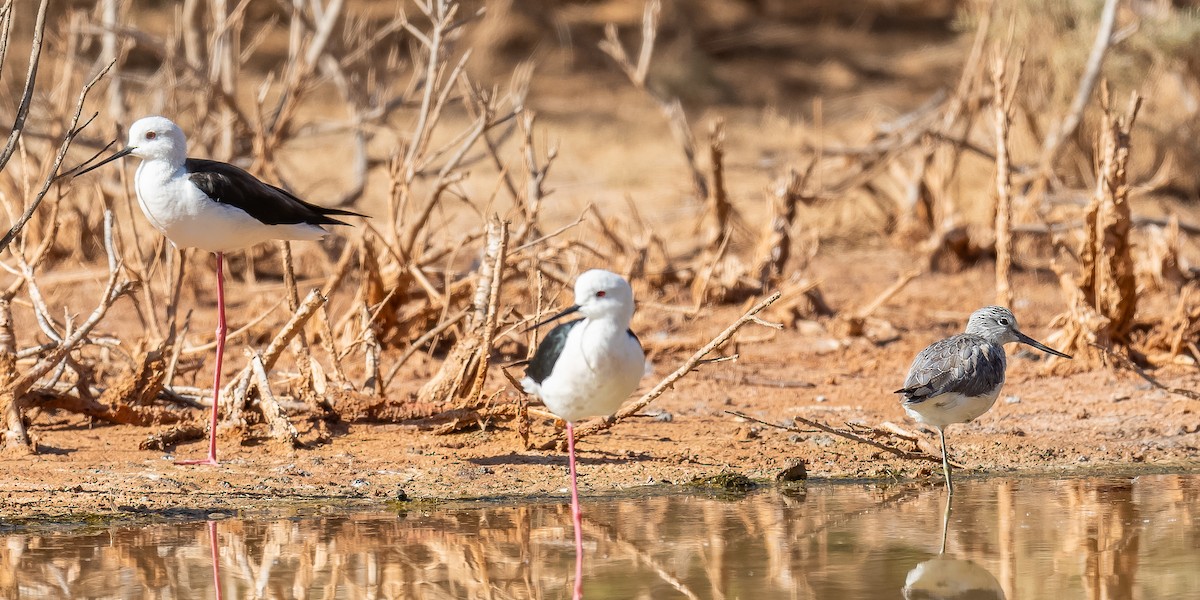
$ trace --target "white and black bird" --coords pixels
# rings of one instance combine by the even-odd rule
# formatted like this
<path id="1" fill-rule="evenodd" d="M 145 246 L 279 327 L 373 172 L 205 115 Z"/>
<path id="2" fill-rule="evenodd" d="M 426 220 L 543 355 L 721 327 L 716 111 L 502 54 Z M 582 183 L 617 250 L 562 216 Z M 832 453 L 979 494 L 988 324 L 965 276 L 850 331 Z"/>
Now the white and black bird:
<path id="1" fill-rule="evenodd" d="M 327 234 L 326 225 L 349 225 L 329 215 L 365 216 L 351 211 L 323 207 L 306 202 L 287 191 L 261 181 L 241 168 L 222 162 L 187 157 L 187 139 L 182 130 L 168 118 L 150 115 L 137 121 L 130 128 L 128 145 L 108 158 L 82 171 L 80 175 L 130 154 L 142 159 L 135 176 L 136 197 L 148 221 L 178 248 L 194 247 L 214 253 L 216 258 L 218 324 L 217 329 L 214 387 L 208 454 L 205 459 L 179 462 L 183 464 L 218 464 L 216 453 L 216 431 L 226 327 L 223 282 L 224 252 L 245 248 L 269 240 L 318 240 Z"/>
<path id="2" fill-rule="evenodd" d="M 551 412 L 566 422 L 576 553 L 575 598 L 581 598 L 582 554 L 581 511 L 578 496 L 573 423 L 584 418 L 612 415 L 637 387 L 645 371 L 645 356 L 639 340 L 629 327 L 634 311 L 634 300 L 631 285 L 619 275 L 605 270 L 590 270 L 578 276 L 574 289 L 574 305 L 537 324 L 534 328 L 576 313 L 584 318 L 559 324 L 547 334 L 529 364 L 521 384 L 525 391 L 540 398 Z"/>
<path id="3" fill-rule="evenodd" d="M 941 440 L 944 473 L 948 493 L 953 493 L 948 455 L 946 450 L 945 429 L 950 424 L 968 422 L 987 412 L 993 405 L 1005 382 L 1006 358 L 1003 343 L 1019 342 L 1070 360 L 1071 356 L 1050 348 L 1022 333 L 1012 312 L 1005 307 L 989 306 L 976 311 L 970 316 L 965 332 L 935 342 L 919 353 L 910 368 L 903 387 L 894 393 L 903 394 L 902 405 L 910 416 L 937 429 Z"/>

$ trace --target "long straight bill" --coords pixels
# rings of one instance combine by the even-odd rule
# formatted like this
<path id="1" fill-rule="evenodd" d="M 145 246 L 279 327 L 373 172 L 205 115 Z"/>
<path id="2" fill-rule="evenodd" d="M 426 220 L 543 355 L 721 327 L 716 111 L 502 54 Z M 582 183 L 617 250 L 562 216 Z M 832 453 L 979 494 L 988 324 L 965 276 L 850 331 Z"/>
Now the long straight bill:
<path id="1" fill-rule="evenodd" d="M 1029 345 L 1043 351 L 1063 358 L 1072 359 L 1073 357 L 1069 355 L 1053 349 L 1016 330 L 1015 334 L 1019 342 Z"/>
<path id="2" fill-rule="evenodd" d="M 573 305 L 556 314 L 533 325 L 525 329 L 523 332 L 534 330 L 542 326 L 567 316 L 576 312 L 580 309 L 580 305 Z"/>
<path id="3" fill-rule="evenodd" d="M 131 146 L 123 149 L 96 164 L 76 173 L 75 176 L 79 176 L 89 172 L 111 162 L 126 156 L 133 152 L 135 148 Z"/>

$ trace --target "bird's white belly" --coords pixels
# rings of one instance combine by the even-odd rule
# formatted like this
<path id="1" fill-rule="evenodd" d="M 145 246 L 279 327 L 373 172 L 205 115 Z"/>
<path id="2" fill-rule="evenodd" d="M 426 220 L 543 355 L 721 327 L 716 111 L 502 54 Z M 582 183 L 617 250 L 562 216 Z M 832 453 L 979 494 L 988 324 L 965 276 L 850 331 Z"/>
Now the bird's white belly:
<path id="1" fill-rule="evenodd" d="M 949 393 L 938 395 L 917 403 L 905 403 L 904 408 L 909 415 L 917 420 L 940 429 L 954 423 L 963 423 L 973 420 L 988 411 L 993 405 L 1000 392 L 1000 387 L 994 391 L 985 395 L 973 397 L 955 393 Z"/>
<path id="2" fill-rule="evenodd" d="M 904 589 L 905 597 L 936 598 L 1004 598 L 1003 590 L 996 578 L 984 568 L 969 560 L 958 559 L 945 555 L 941 555 L 917 565 L 907 575 Z"/>
<path id="3" fill-rule="evenodd" d="M 597 336 L 589 341 L 584 324 L 573 330 L 550 375 L 539 384 L 527 378 L 522 383 L 526 391 L 538 395 L 552 413 L 567 421 L 574 422 L 588 417 L 612 415 L 637 388 L 645 369 L 645 357 L 639 345 L 625 330 L 611 336 Z"/>
<path id="4" fill-rule="evenodd" d="M 193 247 L 212 252 L 224 252 L 243 248 L 274 239 L 318 240 L 327 233 L 322 227 L 306 224 L 270 225 L 262 223 L 241 209 L 209 199 L 185 177 L 154 181 L 153 174 L 143 172 L 139 168 L 136 190 L 140 207 L 151 224 L 162 233 L 175 245 L 182 248 Z"/>

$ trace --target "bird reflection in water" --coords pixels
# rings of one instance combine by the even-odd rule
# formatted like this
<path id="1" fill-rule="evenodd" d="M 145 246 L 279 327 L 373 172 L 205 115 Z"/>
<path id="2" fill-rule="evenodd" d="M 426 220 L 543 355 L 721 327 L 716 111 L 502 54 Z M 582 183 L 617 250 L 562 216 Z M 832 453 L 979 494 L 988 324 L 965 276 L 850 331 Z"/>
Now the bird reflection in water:
<path id="1" fill-rule="evenodd" d="M 952 505 L 952 496 L 947 493 L 943 519 L 941 544 L 938 556 L 918 564 L 907 574 L 903 595 L 906 600 L 1005 600 L 1005 594 L 997 579 L 987 570 L 971 560 L 959 559 L 946 552 L 948 529 Z"/>
<path id="2" fill-rule="evenodd" d="M 207 526 L 213 574 L 213 585 L 215 592 L 215 600 L 222 600 L 222 593 L 220 571 L 220 554 L 218 545 L 217 522 L 213 520 L 207 520 Z"/>

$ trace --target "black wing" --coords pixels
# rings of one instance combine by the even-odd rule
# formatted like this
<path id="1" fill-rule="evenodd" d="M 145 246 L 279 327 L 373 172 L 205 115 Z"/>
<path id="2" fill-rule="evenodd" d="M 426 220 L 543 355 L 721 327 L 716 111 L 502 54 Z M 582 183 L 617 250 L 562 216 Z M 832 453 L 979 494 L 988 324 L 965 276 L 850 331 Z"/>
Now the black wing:
<path id="1" fill-rule="evenodd" d="M 187 158 L 184 165 L 190 181 L 211 198 L 219 202 L 239 208 L 259 221 L 269 225 L 293 224 L 332 225 L 349 225 L 327 215 L 365 216 L 348 210 L 323 207 L 306 202 L 287 191 L 261 181 L 243 169 L 226 163 L 202 159 Z"/>
<path id="2" fill-rule="evenodd" d="M 628 335 L 638 344 L 639 348 L 644 350 L 644 347 L 641 345 L 640 340 L 635 333 L 631 329 L 627 329 Z"/>
<path id="3" fill-rule="evenodd" d="M 960 334 L 936 342 L 918 354 L 911 367 L 903 387 L 895 392 L 903 394 L 907 403 L 916 403 L 941 394 L 958 393 L 968 397 L 982 396 L 1004 383 L 1006 362 L 1003 348 L 974 335 Z"/>
<path id="4" fill-rule="evenodd" d="M 525 376 L 540 384 L 544 380 L 550 376 L 554 366 L 562 352 L 571 329 L 585 319 L 578 319 L 557 325 L 546 335 L 526 369 Z"/>

